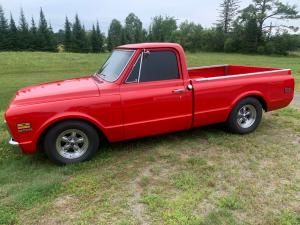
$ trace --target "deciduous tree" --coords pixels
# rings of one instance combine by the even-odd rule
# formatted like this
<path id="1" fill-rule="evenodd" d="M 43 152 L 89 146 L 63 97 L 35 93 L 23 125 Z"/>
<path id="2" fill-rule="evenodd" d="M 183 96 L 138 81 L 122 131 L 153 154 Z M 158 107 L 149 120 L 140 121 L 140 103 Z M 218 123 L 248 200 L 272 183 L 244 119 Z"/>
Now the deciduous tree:
<path id="1" fill-rule="evenodd" d="M 125 43 L 139 43 L 143 41 L 143 29 L 141 20 L 133 13 L 131 13 L 126 17 L 125 22 L 124 32 L 125 38 Z"/>
<path id="2" fill-rule="evenodd" d="M 113 19 L 110 25 L 108 32 L 107 43 L 107 47 L 109 51 L 110 51 L 114 48 L 122 43 L 122 26 L 119 20 Z"/>
<path id="3" fill-rule="evenodd" d="M 175 41 L 175 32 L 177 29 L 177 24 L 176 19 L 172 17 L 167 17 L 158 16 L 154 17 L 149 29 L 149 37 L 150 41 L 161 42 L 171 42 Z"/>

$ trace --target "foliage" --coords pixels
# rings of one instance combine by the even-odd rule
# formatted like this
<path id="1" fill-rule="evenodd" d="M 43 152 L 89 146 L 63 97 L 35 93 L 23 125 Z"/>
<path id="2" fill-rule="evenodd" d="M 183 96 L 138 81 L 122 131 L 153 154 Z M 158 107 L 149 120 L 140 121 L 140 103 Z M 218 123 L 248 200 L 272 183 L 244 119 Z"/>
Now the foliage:
<path id="1" fill-rule="evenodd" d="M 203 46 L 203 29 L 201 25 L 186 21 L 182 23 L 181 23 L 179 27 L 179 29 L 176 33 L 176 42 L 179 42 L 185 49 L 190 51 L 193 52 L 201 50 Z"/>
<path id="2" fill-rule="evenodd" d="M 231 29 L 232 27 L 232 24 L 237 13 L 237 11 L 239 7 L 239 1 L 237 0 L 223 0 L 223 1 L 220 5 L 221 10 L 220 11 L 220 19 L 218 20 L 219 24 L 218 24 L 223 30 L 226 35 Z"/>
<path id="3" fill-rule="evenodd" d="M 44 14 L 42 8 L 40 11 L 40 17 L 39 24 L 37 32 L 37 40 L 38 38 L 37 45 L 37 50 L 44 51 L 56 51 L 56 47 L 54 37 L 52 30 L 48 25 Z"/>
<path id="4" fill-rule="evenodd" d="M 119 20 L 113 19 L 111 23 L 108 32 L 107 43 L 107 47 L 110 52 L 113 48 L 114 48 L 122 43 L 123 29 L 121 24 Z"/>
<path id="5" fill-rule="evenodd" d="M 3 9 L 2 8 L 0 4 L 0 50 L 8 50 L 9 46 L 9 44 L 7 38 L 7 37 L 9 33 L 7 20 L 6 20 Z"/>
<path id="6" fill-rule="evenodd" d="M 75 20 L 72 30 L 72 51 L 77 52 L 88 52 L 89 50 L 89 46 L 88 46 L 86 33 L 84 27 L 82 26 L 78 16 L 76 13 Z"/>
<path id="7" fill-rule="evenodd" d="M 149 35 L 148 39 L 151 41 L 156 42 L 174 42 L 175 40 L 175 36 L 177 28 L 177 23 L 175 18 L 173 17 L 167 17 L 158 16 L 154 17 L 151 25 L 149 29 Z"/>
<path id="8" fill-rule="evenodd" d="M 113 19 L 109 27 L 107 39 L 100 29 L 99 22 L 93 24 L 91 30 L 86 30 L 78 15 L 77 14 L 72 22 L 66 17 L 64 28 L 54 33 L 48 23 L 41 8 L 39 22 L 37 28 L 33 17 L 29 26 L 23 11 L 21 8 L 19 23 L 16 25 L 14 18 L 10 16 L 9 23 L 0 5 L 0 51 L 57 51 L 57 50 L 69 52 L 93 52 L 95 53 L 113 50 L 117 46 L 130 43 L 151 42 L 176 42 L 181 44 L 185 50 L 192 52 L 201 51 L 224 52 L 256 53 L 261 54 L 275 54 L 286 55 L 300 48 L 300 36 L 289 32 L 290 30 L 297 31 L 296 27 L 286 27 L 282 25 L 281 20 L 290 20 L 300 18 L 299 13 L 294 5 L 285 4 L 278 0 L 252 0 L 252 4 L 239 11 L 239 0 L 222 0 L 220 7 L 220 16 L 217 24 L 209 28 L 204 28 L 199 24 L 187 21 L 177 24 L 176 18 L 167 16 L 157 16 L 153 18 L 148 30 L 144 29 L 141 21 L 134 13 L 130 13 L 124 20 L 124 24 L 120 21 Z M 270 19 L 279 21 L 276 26 L 270 23 Z"/>
<path id="9" fill-rule="evenodd" d="M 64 49 L 67 51 L 71 51 L 72 49 L 72 37 L 71 24 L 68 19 L 68 17 L 66 17 L 65 23 L 64 38 L 63 42 L 64 46 Z"/>
<path id="10" fill-rule="evenodd" d="M 139 43 L 144 41 L 144 35 L 143 30 L 142 23 L 138 17 L 135 14 L 131 13 L 126 17 L 125 22 L 124 31 L 125 39 L 125 43 Z"/>

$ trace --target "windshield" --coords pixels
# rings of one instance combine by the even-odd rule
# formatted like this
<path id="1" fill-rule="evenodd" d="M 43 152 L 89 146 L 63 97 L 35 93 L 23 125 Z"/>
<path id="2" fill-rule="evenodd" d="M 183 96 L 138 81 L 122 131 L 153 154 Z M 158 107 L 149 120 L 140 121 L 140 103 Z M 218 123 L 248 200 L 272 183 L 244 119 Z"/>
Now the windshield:
<path id="1" fill-rule="evenodd" d="M 98 72 L 97 74 L 103 79 L 110 82 L 113 82 L 117 80 L 126 66 L 130 60 L 135 51 L 131 50 L 114 50 L 108 59 Z"/>

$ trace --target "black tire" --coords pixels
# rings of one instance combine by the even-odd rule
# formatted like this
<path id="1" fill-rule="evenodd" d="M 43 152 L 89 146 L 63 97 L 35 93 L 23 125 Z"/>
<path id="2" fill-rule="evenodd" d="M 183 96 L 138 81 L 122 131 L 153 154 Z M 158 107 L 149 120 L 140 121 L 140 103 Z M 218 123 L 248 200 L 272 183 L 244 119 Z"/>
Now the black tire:
<path id="1" fill-rule="evenodd" d="M 227 121 L 227 126 L 229 130 L 230 131 L 234 133 L 241 134 L 247 134 L 252 132 L 257 128 L 261 121 L 262 117 L 262 106 L 260 102 L 255 98 L 251 97 L 248 97 L 238 102 L 231 112 Z M 252 112 L 251 117 L 247 118 L 247 116 L 241 116 L 241 111 L 244 112 L 243 110 L 247 109 L 248 106 L 250 112 Z M 255 120 L 254 118 L 253 114 L 254 116 L 255 114 Z M 247 123 L 248 126 L 246 126 L 246 122 Z M 251 122 L 248 123 L 248 121 L 251 121 Z"/>
<path id="2" fill-rule="evenodd" d="M 61 165 L 83 162 L 91 159 L 97 151 L 99 146 L 99 136 L 96 130 L 90 125 L 84 122 L 74 120 L 62 122 L 52 127 L 47 133 L 45 137 L 44 146 L 45 152 L 51 161 L 52 161 L 56 164 Z M 74 141 L 75 138 L 83 140 L 83 142 L 78 144 L 76 142 L 77 148 L 76 146 L 77 151 L 79 146 L 78 155 L 75 155 Z M 71 141 L 64 144 L 64 141 L 60 141 L 67 136 L 69 131 L 73 134 L 68 137 Z M 64 150 L 67 143 L 69 148 L 69 146 L 74 145 L 68 150 Z M 68 156 L 73 154 L 73 157 Z M 63 144 L 62 148 L 59 147 Z M 74 133 L 74 139 L 72 138 Z M 67 134 L 64 136 L 65 132 Z M 67 152 L 71 152 L 68 154 Z M 73 143 L 70 142 L 73 141 Z"/>

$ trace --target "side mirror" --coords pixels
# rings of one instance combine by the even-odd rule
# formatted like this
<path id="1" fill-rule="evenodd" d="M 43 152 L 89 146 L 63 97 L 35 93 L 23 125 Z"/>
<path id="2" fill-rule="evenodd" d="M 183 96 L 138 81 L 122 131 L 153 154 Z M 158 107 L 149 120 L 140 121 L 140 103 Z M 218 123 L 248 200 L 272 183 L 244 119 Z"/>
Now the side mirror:
<path id="1" fill-rule="evenodd" d="M 144 50 L 143 54 L 144 52 L 144 57 L 146 58 L 151 54 L 149 50 Z"/>

